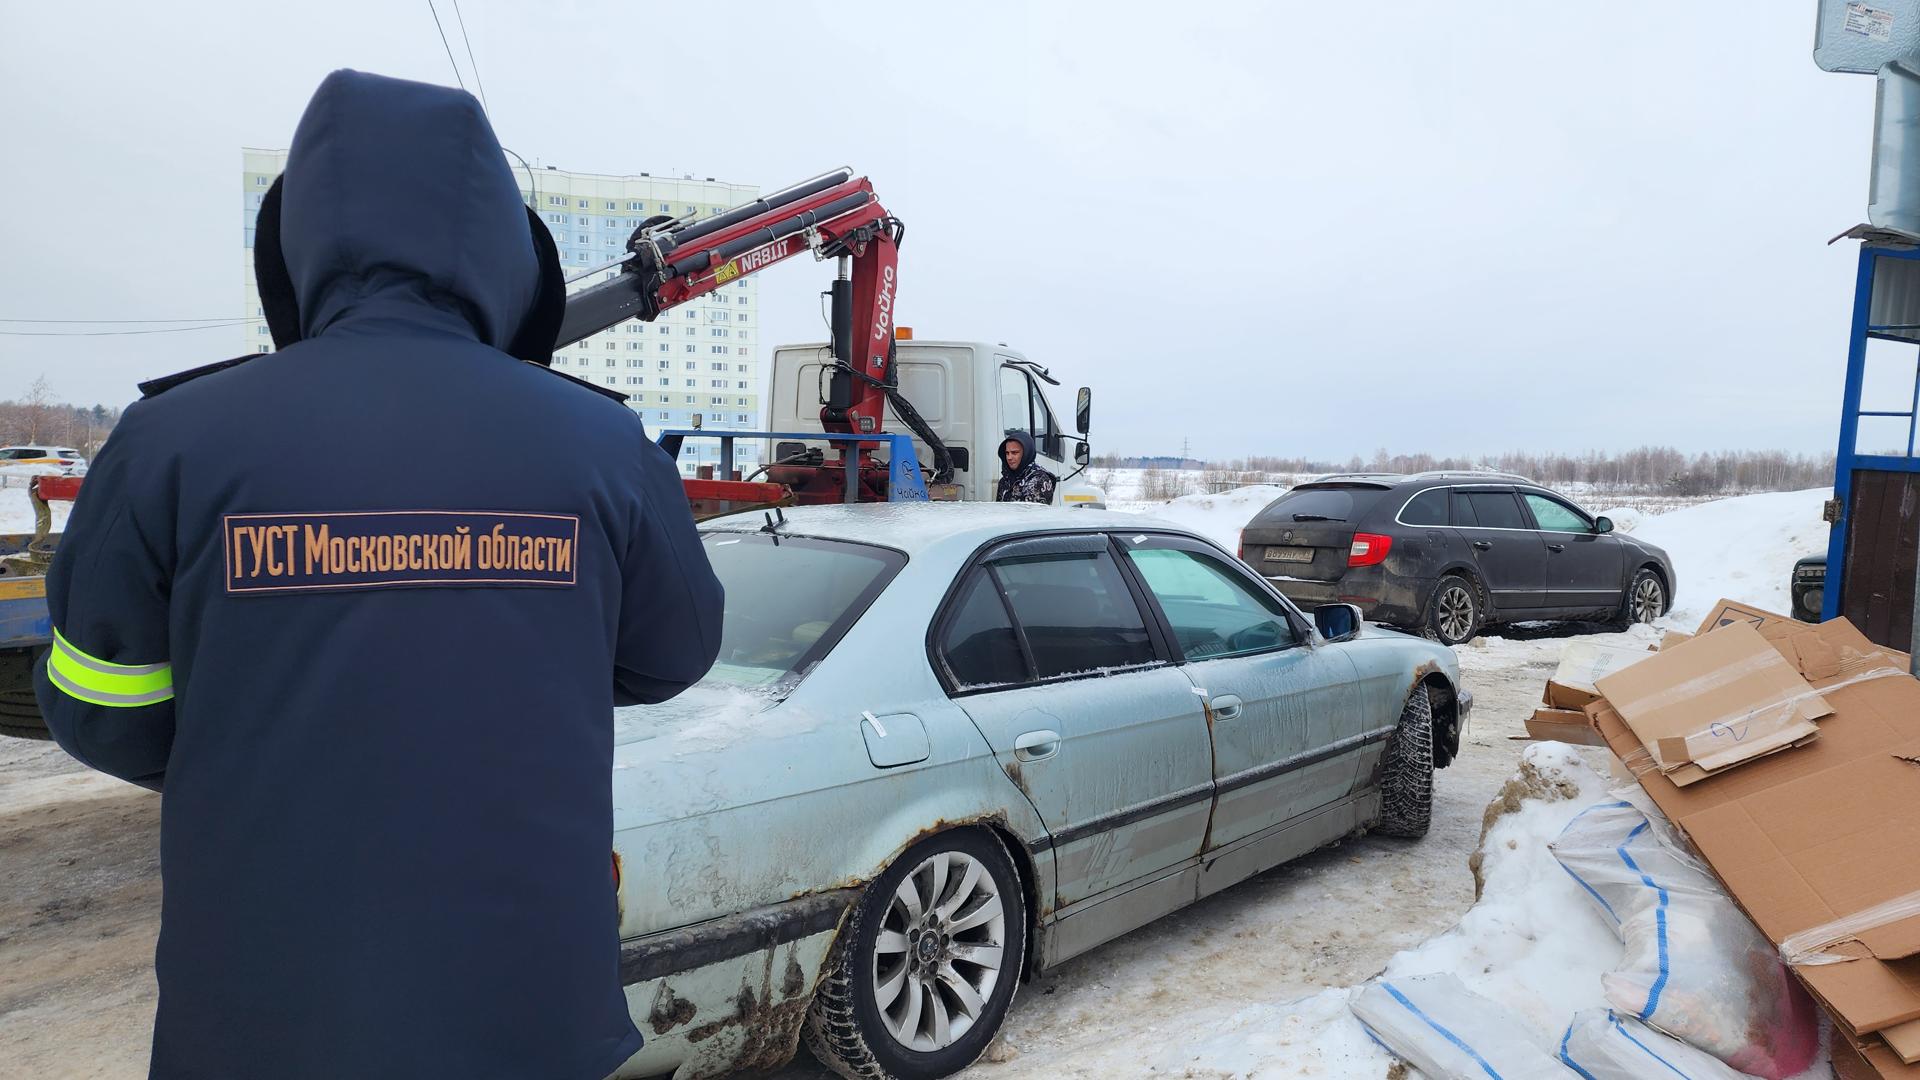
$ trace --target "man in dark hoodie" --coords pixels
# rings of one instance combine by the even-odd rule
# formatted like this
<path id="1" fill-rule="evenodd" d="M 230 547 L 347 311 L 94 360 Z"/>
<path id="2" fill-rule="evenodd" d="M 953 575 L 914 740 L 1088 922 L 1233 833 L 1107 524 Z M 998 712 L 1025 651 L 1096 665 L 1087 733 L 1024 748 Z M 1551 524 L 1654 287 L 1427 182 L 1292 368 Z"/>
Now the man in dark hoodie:
<path id="1" fill-rule="evenodd" d="M 1035 444 L 1030 434 L 1024 431 L 1016 431 L 1009 434 L 1000 446 L 998 453 L 1002 464 L 1002 475 L 998 483 L 995 501 L 1052 504 L 1058 478 L 1039 465 L 1035 452 Z"/>
<path id="2" fill-rule="evenodd" d="M 257 221 L 255 268 L 277 354 L 246 357 L 145 384 L 88 475 L 47 582 L 57 644 L 37 686 L 49 726 L 63 747 L 90 766 L 164 792 L 161 846 L 164 889 L 152 1077 L 601 1079 L 641 1046 L 620 987 L 611 841 L 612 707 L 666 700 L 705 675 L 718 647 L 722 601 L 672 464 L 620 398 L 546 368 L 565 298 L 552 240 L 523 202 L 484 113 L 466 92 L 342 71 L 324 80 L 296 130 L 286 171 L 267 193 Z M 371 467 L 343 465 L 340 447 L 401 443 L 409 452 Z"/>

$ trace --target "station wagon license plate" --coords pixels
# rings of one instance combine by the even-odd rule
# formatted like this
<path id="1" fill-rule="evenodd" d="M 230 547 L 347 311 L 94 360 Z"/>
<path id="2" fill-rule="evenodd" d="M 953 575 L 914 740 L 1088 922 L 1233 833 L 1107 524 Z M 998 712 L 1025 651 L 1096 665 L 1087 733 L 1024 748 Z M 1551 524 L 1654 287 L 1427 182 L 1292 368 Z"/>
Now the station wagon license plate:
<path id="1" fill-rule="evenodd" d="M 1265 549 L 1263 560 L 1269 562 L 1300 563 L 1310 563 L 1314 560 L 1315 549 L 1311 547 L 1281 546 L 1270 546 Z"/>

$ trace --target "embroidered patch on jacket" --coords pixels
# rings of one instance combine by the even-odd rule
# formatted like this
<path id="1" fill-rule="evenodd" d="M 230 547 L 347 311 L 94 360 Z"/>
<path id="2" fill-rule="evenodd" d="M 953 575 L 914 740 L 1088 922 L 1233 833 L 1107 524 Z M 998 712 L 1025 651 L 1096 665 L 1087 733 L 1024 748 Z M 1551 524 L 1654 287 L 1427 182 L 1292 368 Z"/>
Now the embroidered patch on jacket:
<path id="1" fill-rule="evenodd" d="M 383 511 L 224 515 L 226 591 L 236 593 L 446 585 L 574 586 L 578 581 L 579 519 L 576 515 L 472 511 Z"/>

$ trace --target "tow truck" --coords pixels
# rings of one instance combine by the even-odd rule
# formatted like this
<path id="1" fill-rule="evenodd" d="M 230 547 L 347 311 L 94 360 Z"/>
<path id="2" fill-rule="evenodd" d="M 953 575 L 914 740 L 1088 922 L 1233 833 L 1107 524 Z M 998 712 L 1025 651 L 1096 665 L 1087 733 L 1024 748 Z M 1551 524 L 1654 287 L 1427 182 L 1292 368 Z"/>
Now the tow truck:
<path id="1" fill-rule="evenodd" d="M 721 476 L 703 474 L 683 480 L 697 517 L 782 505 L 841 502 L 991 499 L 998 476 L 997 446 L 1011 430 L 1027 430 L 1035 438 L 1041 465 L 1061 478 L 1055 501 L 1077 506 L 1100 506 L 1104 495 L 1086 480 L 1091 391 L 1083 386 L 1076 397 L 1075 436 L 1063 432 L 1040 384 L 1058 385 L 1045 368 L 1003 344 L 969 341 L 916 342 L 894 321 L 899 287 L 898 253 L 905 227 L 881 205 L 869 180 L 843 167 L 772 193 L 756 201 L 704 219 L 658 215 L 640 222 L 619 257 L 575 275 L 574 282 L 618 268 L 614 277 L 570 294 L 556 347 L 568 346 L 634 318 L 645 321 L 804 253 L 838 264 L 829 292 L 831 342 L 780 347 L 773 356 L 772 431 L 670 429 L 658 433 L 658 442 L 676 459 L 689 438 L 719 439 Z M 740 440 L 762 440 L 768 464 L 746 478 L 733 465 Z M 908 431 L 887 431 L 888 406 Z"/>
<path id="2" fill-rule="evenodd" d="M 978 341 L 917 341 L 894 324 L 904 226 L 881 205 L 868 180 L 843 167 L 708 218 L 655 216 L 640 222 L 619 258 L 577 274 L 570 284 L 617 268 L 618 274 L 569 295 L 556 349 L 635 319 L 649 321 L 735 281 L 806 253 L 838 264 L 830 289 L 832 341 L 779 347 L 773 356 L 772 430 L 667 429 L 656 439 L 676 459 L 689 438 L 719 439 L 724 476 L 699 475 L 682 480 L 697 518 L 800 503 L 992 500 L 998 477 L 997 446 L 1014 429 L 1033 435 L 1041 465 L 1061 478 L 1054 499 L 1069 506 L 1100 507 L 1104 494 L 1086 480 L 1091 392 L 1078 389 L 1074 435 L 1065 434 L 1041 386 L 1058 384 L 1045 368 L 1003 344 Z M 36 507 L 36 534 L 0 537 L 0 735 L 47 738 L 34 697 L 31 671 L 51 642 L 43 575 L 59 536 L 51 532 L 49 502 L 75 498 L 80 477 L 36 477 L 29 493 Z M 763 440 L 767 464 L 746 478 L 733 465 L 740 440 Z M 888 405 L 909 431 L 886 431 Z M 817 417 L 818 430 L 807 430 L 810 412 Z"/>

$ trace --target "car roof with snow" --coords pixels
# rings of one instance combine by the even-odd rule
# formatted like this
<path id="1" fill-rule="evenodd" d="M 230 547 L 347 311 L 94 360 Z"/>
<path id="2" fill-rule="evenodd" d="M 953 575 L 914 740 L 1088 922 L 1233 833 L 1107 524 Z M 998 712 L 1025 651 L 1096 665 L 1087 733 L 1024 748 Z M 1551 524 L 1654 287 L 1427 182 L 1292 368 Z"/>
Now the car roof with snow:
<path id="1" fill-rule="evenodd" d="M 869 543 L 895 548 L 910 555 L 948 541 L 960 541 L 970 548 L 1002 536 L 1028 532 L 1073 529 L 1169 528 L 1189 532 L 1181 526 L 1152 517 L 1113 511 L 1018 503 L 918 502 L 819 505 L 784 508 L 782 534 Z M 764 528 L 773 510 L 759 510 L 706 520 L 699 525 L 705 531 L 755 532 Z"/>

